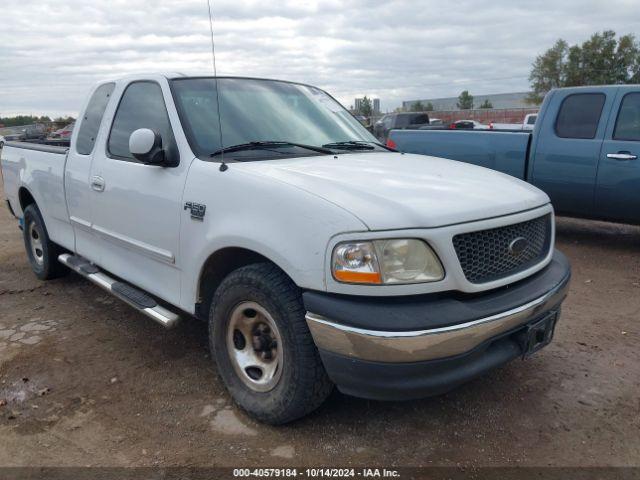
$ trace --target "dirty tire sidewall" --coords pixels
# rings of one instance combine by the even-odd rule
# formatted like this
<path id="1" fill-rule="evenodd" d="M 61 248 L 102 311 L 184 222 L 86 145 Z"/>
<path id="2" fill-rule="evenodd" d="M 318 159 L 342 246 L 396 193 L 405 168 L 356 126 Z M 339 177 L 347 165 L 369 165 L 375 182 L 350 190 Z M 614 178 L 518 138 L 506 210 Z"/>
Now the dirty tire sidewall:
<path id="1" fill-rule="evenodd" d="M 57 259 L 58 255 L 62 253 L 62 249 L 52 242 L 49 238 L 44 222 L 37 206 L 31 204 L 25 208 L 24 213 L 23 237 L 26 251 L 29 262 L 33 271 L 38 278 L 42 280 L 52 279 L 63 275 L 68 271 Z M 29 234 L 31 223 L 35 223 L 41 238 L 43 257 L 43 261 L 40 265 L 34 257 L 31 247 L 31 240 Z"/>
<path id="2" fill-rule="evenodd" d="M 243 267 L 231 273 L 221 284 L 214 295 L 209 316 L 209 335 L 212 354 L 215 358 L 219 374 L 235 401 L 254 418 L 272 424 L 283 424 L 299 418 L 316 409 L 332 391 L 333 385 L 326 374 L 319 355 L 307 326 L 300 291 L 286 275 L 274 265 L 263 263 Z M 230 359 L 226 340 L 227 330 L 231 313 L 236 306 L 245 301 L 257 302 L 270 313 L 279 329 L 283 345 L 283 362 L 281 376 L 276 386 L 268 392 L 258 392 L 251 389 L 237 376 Z"/>

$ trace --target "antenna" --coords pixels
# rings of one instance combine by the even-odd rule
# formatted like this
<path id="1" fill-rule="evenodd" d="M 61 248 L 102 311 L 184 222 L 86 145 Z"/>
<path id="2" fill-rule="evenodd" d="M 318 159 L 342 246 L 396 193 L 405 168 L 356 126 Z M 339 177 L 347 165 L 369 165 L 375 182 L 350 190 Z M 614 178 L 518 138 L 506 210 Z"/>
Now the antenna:
<path id="1" fill-rule="evenodd" d="M 207 0 L 210 29 L 212 62 L 216 92 L 216 99 L 217 109 L 219 128 L 220 148 L 224 149 L 222 138 L 223 138 L 222 129 L 222 121 L 220 111 L 220 104 L 218 82 L 217 71 L 216 66 L 215 47 L 213 23 L 213 18 L 211 4 L 211 0 Z M 221 160 L 220 171 L 224 172 L 229 168 L 224 161 L 224 152 L 222 149 L 221 154 Z"/>

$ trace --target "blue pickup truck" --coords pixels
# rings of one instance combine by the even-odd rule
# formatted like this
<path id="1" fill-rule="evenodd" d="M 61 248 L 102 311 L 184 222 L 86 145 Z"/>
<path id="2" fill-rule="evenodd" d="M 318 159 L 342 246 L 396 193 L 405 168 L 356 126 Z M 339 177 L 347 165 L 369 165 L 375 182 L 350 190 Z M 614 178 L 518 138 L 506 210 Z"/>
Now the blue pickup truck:
<path id="1" fill-rule="evenodd" d="M 577 87 L 557 89 L 548 93 L 543 103 L 533 132 L 417 130 L 394 130 L 390 132 L 388 145 L 401 151 L 457 160 L 490 168 L 525 180 L 546 192 L 558 213 L 576 217 L 640 224 L 640 95 L 640 85 Z"/>

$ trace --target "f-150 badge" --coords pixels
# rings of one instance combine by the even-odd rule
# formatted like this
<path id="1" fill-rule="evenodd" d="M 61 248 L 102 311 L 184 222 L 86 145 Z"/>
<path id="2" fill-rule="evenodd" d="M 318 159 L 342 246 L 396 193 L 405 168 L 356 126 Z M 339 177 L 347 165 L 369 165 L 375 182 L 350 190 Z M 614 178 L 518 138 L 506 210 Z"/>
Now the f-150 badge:
<path id="1" fill-rule="evenodd" d="M 192 219 L 203 220 L 206 210 L 206 205 L 192 202 L 186 202 L 184 206 L 184 210 L 190 209 L 190 214 Z"/>

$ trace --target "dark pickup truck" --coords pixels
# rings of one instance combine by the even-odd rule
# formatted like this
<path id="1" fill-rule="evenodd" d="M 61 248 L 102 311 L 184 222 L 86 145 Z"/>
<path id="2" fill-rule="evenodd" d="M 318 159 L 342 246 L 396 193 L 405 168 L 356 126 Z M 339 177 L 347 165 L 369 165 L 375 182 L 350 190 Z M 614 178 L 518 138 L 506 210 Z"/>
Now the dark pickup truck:
<path id="1" fill-rule="evenodd" d="M 553 90 L 547 94 L 532 133 L 522 132 L 479 131 L 395 130 L 390 132 L 388 145 L 402 151 L 452 159 L 487 167 L 525 180 L 546 192 L 551 199 L 557 213 L 578 217 L 640 224 L 640 102 L 640 85 L 576 87 Z"/>
<path id="2" fill-rule="evenodd" d="M 430 120 L 428 114 L 415 112 L 416 113 L 393 113 L 385 115 L 373 125 L 373 132 L 377 139 L 384 143 L 386 142 L 390 131 L 396 129 L 405 129 L 407 128 L 414 129 L 430 125 Z"/>

